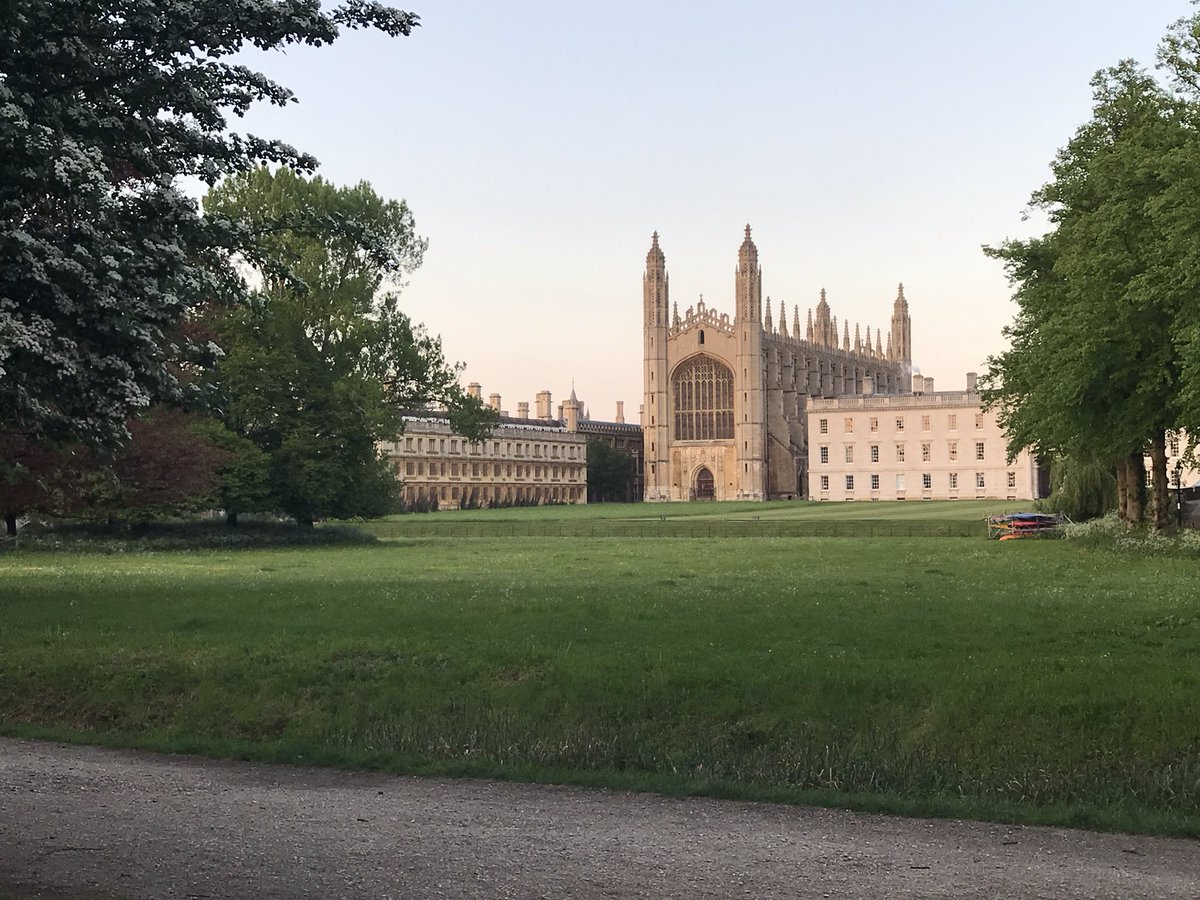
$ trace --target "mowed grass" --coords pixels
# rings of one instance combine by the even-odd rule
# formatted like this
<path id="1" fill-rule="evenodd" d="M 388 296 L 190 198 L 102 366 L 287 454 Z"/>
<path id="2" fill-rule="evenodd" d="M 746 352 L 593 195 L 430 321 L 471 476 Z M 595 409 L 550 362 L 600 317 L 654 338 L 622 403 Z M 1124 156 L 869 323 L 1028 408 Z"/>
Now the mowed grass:
<path id="1" fill-rule="evenodd" d="M 878 810 L 1200 835 L 1200 613 L 1194 560 L 1107 555 L 1063 542 L 992 543 L 981 539 L 487 539 L 398 539 L 376 548 L 88 555 L 13 552 L 0 557 L 0 730 L 12 734 L 254 758 L 823 803 Z"/>
<path id="2" fill-rule="evenodd" d="M 432 513 L 400 515 L 360 525 L 381 539 L 407 536 L 466 537 L 534 536 L 549 537 L 662 537 L 715 538 L 733 536 L 774 537 L 838 536 L 843 537 L 986 536 L 986 518 L 990 514 L 1031 508 L 1031 501 L 954 501 L 930 501 L 848 502 L 778 501 L 771 502 L 590 504 L 474 510 L 447 509 Z"/>

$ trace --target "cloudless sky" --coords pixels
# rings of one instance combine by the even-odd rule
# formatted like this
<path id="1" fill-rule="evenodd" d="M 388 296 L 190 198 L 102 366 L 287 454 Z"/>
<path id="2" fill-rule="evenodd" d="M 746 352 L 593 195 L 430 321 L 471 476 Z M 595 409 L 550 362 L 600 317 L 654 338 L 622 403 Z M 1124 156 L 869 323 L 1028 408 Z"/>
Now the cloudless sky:
<path id="1" fill-rule="evenodd" d="M 715 3 L 704 0 L 457 2 L 411 1 L 423 24 L 408 39 L 349 32 L 333 46 L 251 56 L 246 60 L 295 91 L 300 102 L 281 109 L 260 106 L 234 128 L 289 141 L 322 160 L 321 175 L 338 184 L 368 180 L 382 196 L 406 199 L 430 244 L 423 266 L 411 274 L 402 305 L 441 337 L 449 359 L 467 362 L 464 378 L 502 395 L 505 410 L 549 388 L 557 405 L 574 386 L 594 418 L 611 419 L 620 398 L 632 423 L 642 400 L 641 277 L 652 231 L 658 231 L 681 314 L 702 293 L 708 306 L 733 314 L 734 270 L 745 224 L 751 224 L 776 321 L 780 301 L 799 306 L 802 325 L 822 286 L 838 319 L 886 330 L 898 281 L 904 283 L 912 314 L 914 364 L 941 389 L 962 389 L 967 370 L 982 371 L 986 357 L 1004 348 L 1001 329 L 1015 314 L 1004 272 L 979 247 L 1041 230 L 1021 216 L 1032 191 L 1048 179 L 1052 157 L 1090 113 L 1093 72 L 1127 57 L 1153 67 L 1156 44 L 1170 23 L 1196 9 L 1184 0 L 951 0 Z"/>

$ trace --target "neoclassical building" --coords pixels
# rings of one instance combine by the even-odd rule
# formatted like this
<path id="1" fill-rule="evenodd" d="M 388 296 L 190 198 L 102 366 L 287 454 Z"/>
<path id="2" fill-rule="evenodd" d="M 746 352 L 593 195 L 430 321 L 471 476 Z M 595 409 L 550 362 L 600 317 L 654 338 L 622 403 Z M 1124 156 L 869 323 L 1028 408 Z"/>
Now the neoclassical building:
<path id="1" fill-rule="evenodd" d="M 764 314 L 761 268 L 748 224 L 735 273 L 734 315 L 716 312 L 701 300 L 681 317 L 670 301 L 668 273 L 657 233 L 653 235 L 643 280 L 644 324 L 644 393 L 643 418 L 646 501 L 765 499 L 809 496 L 807 406 L 809 399 L 861 394 L 897 394 L 908 389 L 911 375 L 911 322 L 902 285 L 893 307 L 890 333 L 853 328 L 844 320 L 841 333 L 822 289 L 815 313 L 810 309 L 802 335 L 798 307 L 794 307 L 791 328 L 781 302 L 778 327 L 772 321 L 770 297 Z"/>
<path id="2" fill-rule="evenodd" d="M 1007 439 L 994 410 L 984 411 L 973 372 L 967 375 L 967 391 L 933 391 L 932 380 L 914 376 L 912 392 L 887 396 L 852 396 L 811 400 L 808 411 L 808 430 L 811 437 L 811 500 L 917 500 L 969 499 L 1032 500 L 1042 496 L 1037 462 L 1030 450 L 1023 450 L 1011 461 L 1007 454 Z"/>

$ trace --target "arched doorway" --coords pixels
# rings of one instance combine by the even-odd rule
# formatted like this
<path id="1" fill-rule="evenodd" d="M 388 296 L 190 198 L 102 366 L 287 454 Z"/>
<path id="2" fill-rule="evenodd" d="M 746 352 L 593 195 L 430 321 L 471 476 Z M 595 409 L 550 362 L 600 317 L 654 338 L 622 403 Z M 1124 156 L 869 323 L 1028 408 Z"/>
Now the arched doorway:
<path id="1" fill-rule="evenodd" d="M 695 476 L 695 484 L 694 495 L 696 500 L 713 500 L 715 497 L 714 477 L 711 471 L 706 467 L 702 466 L 697 472 Z"/>

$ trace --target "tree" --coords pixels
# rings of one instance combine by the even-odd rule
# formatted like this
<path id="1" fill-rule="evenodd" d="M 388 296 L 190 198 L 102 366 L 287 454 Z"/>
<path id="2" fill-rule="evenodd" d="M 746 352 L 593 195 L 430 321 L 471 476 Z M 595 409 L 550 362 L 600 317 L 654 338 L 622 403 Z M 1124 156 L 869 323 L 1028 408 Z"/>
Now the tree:
<path id="1" fill-rule="evenodd" d="M 161 516 L 185 514 L 212 507 L 222 468 L 229 460 L 229 455 L 208 437 L 203 418 L 170 407 L 156 406 L 127 424 L 131 439 L 111 456 L 93 452 L 89 454 L 92 464 L 91 477 L 83 482 L 85 507 L 89 515 L 110 520 L 121 519 L 144 520 Z"/>
<path id="2" fill-rule="evenodd" d="M 1200 281 L 1200 270 L 1182 260 L 1195 260 L 1195 194 L 1180 193 L 1180 172 L 1189 170 L 1192 188 L 1200 185 L 1194 174 L 1200 148 L 1195 125 L 1195 108 L 1128 60 L 1094 76 L 1094 115 L 1059 154 L 1053 167 L 1054 179 L 1033 195 L 1032 206 L 1048 213 L 1053 229 L 1042 237 L 984 250 L 1005 263 L 1020 311 L 1005 333 L 1011 340 L 1010 350 L 990 359 L 982 390 L 986 404 L 999 407 L 999 419 L 1009 434 L 1011 454 L 1030 446 L 1042 454 L 1069 457 L 1079 465 L 1113 467 L 1118 473 L 1119 512 L 1128 522 L 1141 519 L 1144 488 L 1143 454 L 1148 452 L 1152 462 L 1151 526 L 1167 528 L 1169 503 L 1165 465 L 1166 432 L 1184 424 L 1187 417 L 1179 385 L 1187 364 L 1186 347 Z"/>
<path id="3" fill-rule="evenodd" d="M 65 450 L 46 447 L 20 435 L 0 435 L 0 456 L 7 464 L 0 473 L 0 514 L 4 517 L 6 535 L 17 536 L 19 518 L 31 512 L 50 512 L 65 507 L 67 496 L 74 496 L 78 477 L 76 456 Z"/>
<path id="4" fill-rule="evenodd" d="M 1095 463 L 1080 463 L 1067 457 L 1052 460 L 1050 473 L 1051 493 L 1042 505 L 1049 511 L 1063 513 L 1075 521 L 1082 521 L 1103 515 L 1115 508 L 1117 501 L 1117 484 L 1110 467 Z"/>
<path id="5" fill-rule="evenodd" d="M 181 370 L 212 361 L 214 347 L 189 340 L 183 327 L 198 302 L 240 296 L 243 284 L 231 275 L 223 251 L 243 245 L 242 236 L 224 220 L 205 216 L 175 187 L 180 177 L 196 177 L 209 184 L 267 161 L 310 169 L 316 161 L 283 143 L 227 132 L 227 119 L 261 100 L 281 106 L 295 99 L 286 88 L 229 58 L 248 44 L 263 49 L 333 42 L 341 28 L 373 27 L 392 35 L 409 35 L 418 17 L 366 0 L 350 0 L 324 11 L 319 0 L 86 0 L 13 0 L 5 5 L 0 46 L 0 431 L 44 440 L 81 441 L 95 447 L 114 447 L 128 438 L 124 423 L 156 399 L 177 402 L 204 394 L 204 380 L 179 378 Z"/>
<path id="6" fill-rule="evenodd" d="M 270 489 L 278 508 L 307 524 L 319 517 L 377 516 L 391 509 L 396 480 L 377 450 L 378 441 L 394 439 L 403 429 L 402 411 L 434 404 L 446 407 L 457 430 L 474 440 L 486 436 L 497 416 L 459 388 L 456 367 L 447 364 L 439 342 L 398 309 L 398 281 L 421 262 L 426 243 L 416 235 L 412 214 L 402 201 L 383 200 L 364 182 L 352 187 L 335 187 L 319 177 L 308 179 L 285 167 L 273 172 L 264 168 L 232 176 L 207 195 L 205 212 L 232 220 L 257 237 L 255 269 L 250 280 L 258 286 L 250 303 L 233 311 L 218 330 L 228 353 L 216 369 L 228 427 L 265 453 Z"/>
<path id="7" fill-rule="evenodd" d="M 604 441 L 591 437 L 587 443 L 587 480 L 588 502 L 623 502 L 629 500 L 634 478 L 635 461 L 631 456 L 614 448 Z"/>

